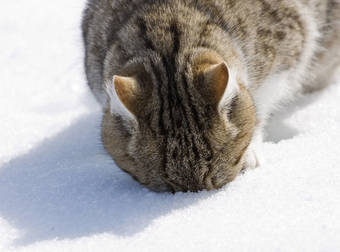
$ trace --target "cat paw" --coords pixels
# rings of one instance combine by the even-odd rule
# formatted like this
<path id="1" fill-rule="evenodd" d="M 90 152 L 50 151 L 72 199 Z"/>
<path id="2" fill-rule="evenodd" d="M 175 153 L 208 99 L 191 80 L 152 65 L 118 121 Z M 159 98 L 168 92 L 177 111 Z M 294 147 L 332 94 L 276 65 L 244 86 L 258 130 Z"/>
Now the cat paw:
<path id="1" fill-rule="evenodd" d="M 250 169 L 254 169 L 260 166 L 264 163 L 264 159 L 262 153 L 262 146 L 256 146 L 251 144 L 248 148 L 246 152 L 244 157 L 244 161 L 242 170 Z"/>
<path id="2" fill-rule="evenodd" d="M 244 155 L 244 161 L 242 171 L 249 169 L 254 169 L 262 165 L 263 165 L 264 161 L 263 148 L 263 139 L 262 128 L 258 128 L 255 132 L 255 133 Z"/>
<path id="3" fill-rule="evenodd" d="M 253 148 L 249 147 L 245 154 L 244 159 L 244 161 L 242 170 L 253 169 L 254 169 L 260 165 L 260 163 L 258 159 L 257 154 L 254 150 Z"/>

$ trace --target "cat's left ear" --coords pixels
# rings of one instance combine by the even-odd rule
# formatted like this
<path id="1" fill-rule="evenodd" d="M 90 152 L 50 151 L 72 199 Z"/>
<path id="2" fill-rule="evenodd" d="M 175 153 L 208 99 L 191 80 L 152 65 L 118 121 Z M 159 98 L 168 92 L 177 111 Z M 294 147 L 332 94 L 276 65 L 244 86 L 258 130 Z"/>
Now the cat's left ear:
<path id="1" fill-rule="evenodd" d="M 220 108 L 222 108 L 231 101 L 233 97 L 237 94 L 238 86 L 232 71 L 228 66 L 226 62 L 222 61 L 222 62 L 216 64 L 208 65 L 204 71 L 204 84 L 206 91 L 207 98 L 211 101 L 209 102 L 216 105 Z"/>
<path id="2" fill-rule="evenodd" d="M 222 99 L 224 95 L 228 85 L 229 79 L 229 70 L 225 62 L 220 62 L 222 63 L 212 65 L 208 67 L 205 69 L 204 74 L 204 80 L 207 89 L 211 89 L 209 91 L 210 95 L 212 95 L 212 99 L 219 103 Z"/>
<path id="3" fill-rule="evenodd" d="M 199 52 L 194 58 L 193 63 L 193 69 L 196 80 L 197 90 L 201 93 L 202 97 L 206 100 L 206 102 L 220 109 L 225 107 L 232 99 L 237 94 L 238 86 L 233 69 L 231 69 L 221 56 L 215 52 L 211 51 Z"/>

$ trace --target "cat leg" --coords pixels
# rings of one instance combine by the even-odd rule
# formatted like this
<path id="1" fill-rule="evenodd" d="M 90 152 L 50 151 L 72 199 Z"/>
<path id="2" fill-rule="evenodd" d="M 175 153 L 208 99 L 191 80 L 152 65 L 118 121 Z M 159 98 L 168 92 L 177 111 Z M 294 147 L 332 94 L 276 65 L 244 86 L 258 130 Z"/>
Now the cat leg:
<path id="1" fill-rule="evenodd" d="M 309 93 L 320 90 L 327 87 L 327 86 L 331 84 L 334 79 L 336 74 L 339 69 L 340 65 L 340 46 L 336 46 L 338 47 L 334 47 L 321 59 L 319 61 L 314 68 L 314 72 L 316 73 L 315 79 L 310 82 L 303 85 L 304 90 L 303 88 L 304 93 Z"/>
<path id="2" fill-rule="evenodd" d="M 321 47 L 319 51 L 314 58 L 314 65 L 311 71 L 315 76 L 314 80 L 304 84 L 304 91 L 309 92 L 316 91 L 324 88 L 331 84 L 334 79 L 336 73 L 340 66 L 340 1 L 336 0 L 334 4 L 333 8 L 329 14 L 330 24 L 326 27 L 325 38 L 321 42 Z"/>
<path id="3" fill-rule="evenodd" d="M 263 146 L 263 136 L 264 128 L 269 117 L 272 111 L 274 111 L 280 101 L 285 100 L 292 93 L 287 87 L 287 78 L 288 74 L 280 74 L 282 75 L 273 76 L 264 81 L 262 85 L 252 94 L 254 102 L 256 108 L 257 118 L 258 123 L 253 135 L 251 142 L 245 154 L 244 165 L 244 169 L 252 168 L 256 168 L 264 163 Z"/>
<path id="4" fill-rule="evenodd" d="M 245 161 L 244 166 L 251 168 L 255 168 L 262 165 L 265 161 L 263 153 L 263 139 L 264 129 L 267 122 L 273 112 L 277 110 L 280 104 L 290 101 L 297 92 L 299 85 L 288 85 L 288 83 L 292 83 L 294 81 L 289 81 L 290 72 L 284 72 L 269 77 L 265 80 L 259 88 L 252 93 L 253 98 L 256 109 L 258 123 L 256 128 L 254 132 L 252 140 L 245 155 Z"/>

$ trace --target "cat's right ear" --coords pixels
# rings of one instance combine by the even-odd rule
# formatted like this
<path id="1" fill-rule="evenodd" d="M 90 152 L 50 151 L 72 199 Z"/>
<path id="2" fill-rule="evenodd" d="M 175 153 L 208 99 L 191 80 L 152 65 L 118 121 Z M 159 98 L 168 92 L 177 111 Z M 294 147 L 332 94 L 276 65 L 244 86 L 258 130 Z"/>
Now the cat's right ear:
<path id="1" fill-rule="evenodd" d="M 110 110 L 112 114 L 120 114 L 123 118 L 127 119 L 131 118 L 135 118 L 138 112 L 138 100 L 140 95 L 140 91 L 138 82 L 135 78 L 131 77 L 126 77 L 115 75 L 112 82 L 106 85 L 106 91 L 109 98 L 109 102 Z"/>

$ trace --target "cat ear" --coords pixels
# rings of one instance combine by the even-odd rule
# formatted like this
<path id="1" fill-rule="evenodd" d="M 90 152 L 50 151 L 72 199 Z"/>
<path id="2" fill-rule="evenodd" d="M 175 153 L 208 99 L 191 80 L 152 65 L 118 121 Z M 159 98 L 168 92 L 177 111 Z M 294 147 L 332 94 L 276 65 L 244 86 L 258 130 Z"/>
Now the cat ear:
<path id="1" fill-rule="evenodd" d="M 215 104 L 220 110 L 230 103 L 233 98 L 237 95 L 237 91 L 239 88 L 233 70 L 229 68 L 226 62 L 222 61 L 222 62 L 215 64 L 211 64 L 205 68 L 204 73 L 204 84 L 206 91 L 206 95 L 209 100 L 211 104 Z"/>
<path id="2" fill-rule="evenodd" d="M 229 70 L 225 62 L 221 62 L 223 63 L 215 64 L 210 66 L 205 70 L 204 75 L 205 82 L 208 87 L 206 88 L 210 89 L 209 92 L 212 97 L 211 98 L 218 103 L 221 101 L 224 95 L 228 85 L 229 77 Z"/>
<path id="3" fill-rule="evenodd" d="M 238 86 L 235 76 L 235 71 L 231 68 L 228 65 L 220 55 L 215 52 L 211 51 L 207 51 L 203 52 L 200 52 L 194 57 L 193 64 L 194 73 L 198 79 L 199 90 L 208 103 L 213 105 L 220 109 L 224 107 L 231 101 L 233 97 L 237 94 Z"/>
<path id="4" fill-rule="evenodd" d="M 135 117 L 137 113 L 139 92 L 140 94 L 138 82 L 135 78 L 131 77 L 126 77 L 115 75 L 113 78 L 113 83 L 106 85 L 106 90 L 109 97 L 109 101 L 111 113 L 119 114 L 126 118 L 127 117 Z"/>

